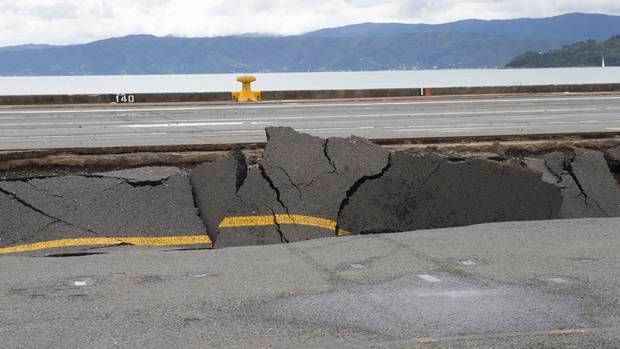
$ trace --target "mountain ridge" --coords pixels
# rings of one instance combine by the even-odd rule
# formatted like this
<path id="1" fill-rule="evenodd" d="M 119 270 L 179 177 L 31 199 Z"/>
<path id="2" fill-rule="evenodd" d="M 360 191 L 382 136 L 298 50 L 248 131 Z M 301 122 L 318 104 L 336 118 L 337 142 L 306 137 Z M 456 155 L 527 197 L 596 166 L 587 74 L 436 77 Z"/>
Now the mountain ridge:
<path id="1" fill-rule="evenodd" d="M 600 40 L 608 38 L 620 32 L 610 33 L 608 28 L 614 27 L 618 30 L 620 16 L 586 13 L 568 13 L 562 15 L 544 18 L 525 18 L 486 20 L 474 19 L 467 19 L 442 24 L 406 23 L 375 23 L 369 22 L 338 27 L 321 29 L 304 34 L 306 36 L 335 37 L 349 37 L 361 34 L 381 36 L 393 34 L 396 30 L 400 33 L 408 33 L 434 31 L 440 29 L 445 30 L 485 34 L 558 39 L 572 42 L 590 39 Z"/>
<path id="2" fill-rule="evenodd" d="M 89 43 L 60 46 L 38 45 L 25 45 L 0 48 L 0 75 L 9 76 L 59 75 L 186 74 L 217 73 L 289 72 L 303 72 L 464 68 L 503 67 L 515 57 L 528 51 L 543 52 L 560 48 L 571 43 L 570 37 L 609 34 L 605 39 L 620 33 L 620 16 L 577 14 L 570 14 L 549 18 L 488 21 L 468 20 L 439 25 L 419 24 L 365 24 L 326 29 L 295 36 L 274 36 L 254 34 L 204 38 L 189 38 L 169 36 L 160 37 L 148 34 L 141 34 L 100 40 Z M 539 23 L 514 33 L 524 20 Z M 535 37 L 522 36 L 538 29 L 542 34 Z M 540 30 L 540 23 L 548 23 L 545 30 Z M 597 22 L 589 26 L 583 26 L 584 21 Z M 588 27 L 586 31 L 578 31 L 578 27 Z"/>

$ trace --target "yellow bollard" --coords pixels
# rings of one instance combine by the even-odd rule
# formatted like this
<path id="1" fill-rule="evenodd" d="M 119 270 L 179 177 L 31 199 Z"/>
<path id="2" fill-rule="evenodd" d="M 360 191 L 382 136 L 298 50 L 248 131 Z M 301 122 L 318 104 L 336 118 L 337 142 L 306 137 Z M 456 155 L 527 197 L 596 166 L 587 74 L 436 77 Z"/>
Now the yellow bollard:
<path id="1" fill-rule="evenodd" d="M 252 81 L 253 82 L 257 80 L 254 76 L 239 76 L 236 80 L 242 83 L 242 90 L 239 92 L 233 92 L 232 95 L 233 100 L 240 102 L 256 102 L 261 100 L 262 96 L 261 91 L 252 91 L 251 86 Z"/>

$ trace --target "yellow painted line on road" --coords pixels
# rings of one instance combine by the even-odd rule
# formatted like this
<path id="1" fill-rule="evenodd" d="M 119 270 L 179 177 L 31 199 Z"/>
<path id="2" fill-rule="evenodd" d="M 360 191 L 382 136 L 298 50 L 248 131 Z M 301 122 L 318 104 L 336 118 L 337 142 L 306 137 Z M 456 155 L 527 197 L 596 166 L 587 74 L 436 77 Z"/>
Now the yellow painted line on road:
<path id="1" fill-rule="evenodd" d="M 0 248 L 0 254 L 9 254 L 40 250 L 53 249 L 67 247 L 92 246 L 108 245 L 127 244 L 139 246 L 179 246 L 188 245 L 211 244 L 212 241 L 208 235 L 197 235 L 195 236 L 181 236 L 159 237 L 115 237 L 111 238 L 107 237 L 81 238 L 66 239 L 33 243 L 9 247 Z"/>
<path id="2" fill-rule="evenodd" d="M 223 219 L 219 225 L 219 228 L 234 228 L 245 227 L 268 226 L 279 224 L 282 225 L 299 225 L 316 227 L 336 232 L 337 222 L 328 219 L 310 216 L 299 215 L 277 214 L 278 215 L 256 216 L 249 216 L 227 217 Z M 341 236 L 350 235 L 349 231 L 339 230 L 338 235 Z"/>

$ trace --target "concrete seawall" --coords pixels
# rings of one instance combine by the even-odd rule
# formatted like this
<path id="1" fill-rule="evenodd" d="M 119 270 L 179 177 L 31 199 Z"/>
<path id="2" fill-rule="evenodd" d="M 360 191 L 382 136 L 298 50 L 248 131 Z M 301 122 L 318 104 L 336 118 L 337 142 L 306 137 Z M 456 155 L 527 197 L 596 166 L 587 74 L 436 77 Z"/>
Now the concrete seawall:
<path id="1" fill-rule="evenodd" d="M 105 104 L 116 103 L 117 95 L 113 94 L 102 94 L 88 95 L 30 95 L 0 96 L 0 105 L 57 105 L 80 104 Z M 211 92 L 201 93 L 197 92 L 195 93 L 159 93 L 129 94 L 135 97 L 134 103 L 180 103 L 203 102 L 215 102 L 230 101 L 231 97 L 229 92 Z"/>
<path id="2" fill-rule="evenodd" d="M 439 96 L 514 94 L 525 94 L 574 93 L 603 93 L 620 92 L 620 84 L 580 84 L 575 85 L 551 85 L 517 86 L 465 87 L 421 88 L 399 89 L 370 89 L 348 90 L 306 90 L 284 91 L 262 91 L 263 101 L 300 100 L 338 99 L 419 97 L 424 95 Z M 94 95 L 34 95 L 0 96 L 0 105 L 58 105 L 81 104 L 107 104 L 118 103 L 119 95 L 113 94 L 98 94 Z M 208 102 L 232 102 L 231 92 L 197 92 L 195 93 L 142 93 L 134 94 L 128 93 L 124 96 L 131 96 L 131 103 L 185 103 Z"/>

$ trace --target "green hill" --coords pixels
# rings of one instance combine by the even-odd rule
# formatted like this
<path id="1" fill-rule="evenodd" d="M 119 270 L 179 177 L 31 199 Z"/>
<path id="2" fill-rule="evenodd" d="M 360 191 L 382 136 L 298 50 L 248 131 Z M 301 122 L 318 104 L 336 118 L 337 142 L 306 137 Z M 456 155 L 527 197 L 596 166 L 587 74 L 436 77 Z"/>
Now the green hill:
<path id="1" fill-rule="evenodd" d="M 593 40 L 584 41 L 569 45 L 557 50 L 553 50 L 545 53 L 531 51 L 516 57 L 506 66 L 510 68 L 539 68 L 562 67 L 593 67 L 600 66 L 604 57 L 607 66 L 620 66 L 620 34 L 604 42 L 597 42 Z"/>

